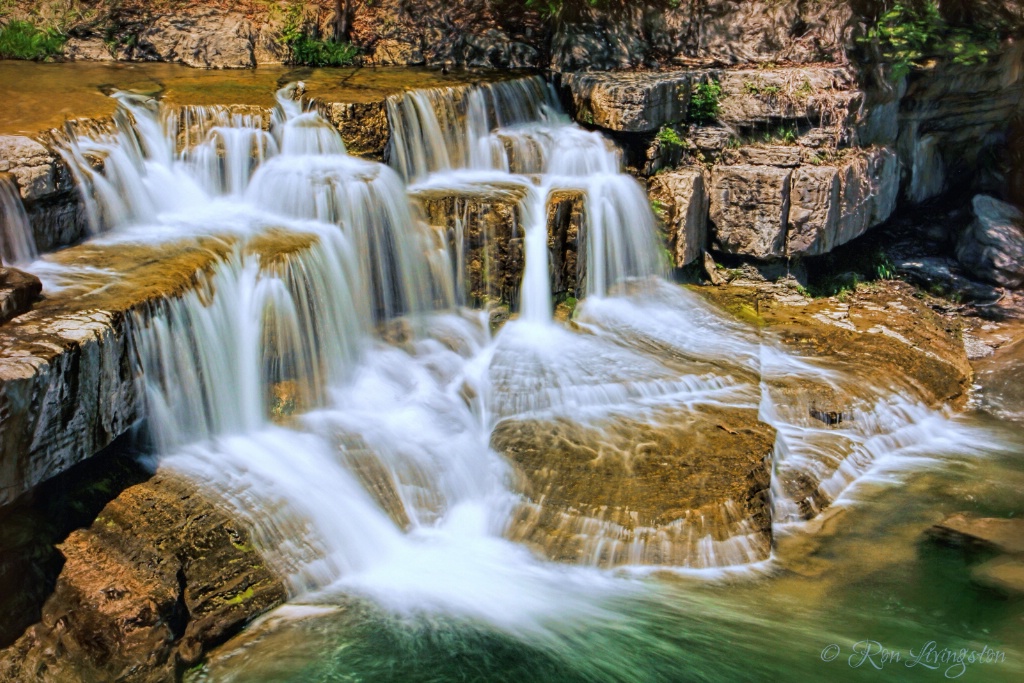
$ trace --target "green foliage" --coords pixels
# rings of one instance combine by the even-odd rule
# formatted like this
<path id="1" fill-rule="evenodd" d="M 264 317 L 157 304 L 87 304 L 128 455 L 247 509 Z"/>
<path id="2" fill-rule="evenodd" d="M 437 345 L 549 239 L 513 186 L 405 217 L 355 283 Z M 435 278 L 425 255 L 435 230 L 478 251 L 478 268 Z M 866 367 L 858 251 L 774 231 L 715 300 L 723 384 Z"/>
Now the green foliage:
<path id="1" fill-rule="evenodd" d="M 777 85 L 771 84 L 765 84 L 759 80 L 753 81 L 745 81 L 743 85 L 745 93 L 757 96 L 772 96 L 777 95 L 781 92 L 781 88 Z"/>
<path id="2" fill-rule="evenodd" d="M 650 204 L 652 212 L 659 221 L 665 221 L 667 214 L 667 208 L 662 201 L 656 200 L 650 200 Z"/>
<path id="3" fill-rule="evenodd" d="M 41 61 L 61 54 L 66 38 L 54 29 L 40 29 L 31 22 L 23 21 L 12 21 L 0 28 L 0 59 L 16 59 Z"/>
<path id="4" fill-rule="evenodd" d="M 843 302 L 849 294 L 856 291 L 859 286 L 883 280 L 897 279 L 896 267 L 882 246 L 861 244 L 854 242 L 819 258 L 808 264 L 810 279 L 808 293 L 815 297 L 836 297 Z"/>
<path id="5" fill-rule="evenodd" d="M 359 52 L 358 48 L 350 43 L 319 40 L 304 35 L 290 44 L 292 51 L 292 58 L 295 63 L 311 66 L 322 67 L 340 67 L 352 65 Z"/>
<path id="6" fill-rule="evenodd" d="M 985 63 L 996 55 L 999 45 L 998 35 L 984 29 L 969 27 L 951 28 L 940 14 L 937 3 L 933 0 L 916 4 L 897 2 L 887 11 L 880 16 L 876 24 L 868 30 L 867 35 L 860 39 L 862 43 L 877 44 L 884 59 L 890 63 L 892 79 L 897 80 L 907 75 L 914 68 L 920 68 L 928 58 L 947 58 L 960 65 L 976 65 Z"/>
<path id="7" fill-rule="evenodd" d="M 722 88 L 717 80 L 708 80 L 697 85 L 693 92 L 689 105 L 689 117 L 691 121 L 700 124 L 706 123 L 716 120 L 720 112 L 720 102 L 722 95 Z"/>
<path id="8" fill-rule="evenodd" d="M 688 146 L 687 142 L 682 138 L 681 138 L 676 130 L 667 126 L 662 126 L 656 137 L 664 146 L 669 147 L 683 148 Z"/>
<path id="9" fill-rule="evenodd" d="M 280 45 L 290 48 L 292 63 L 316 67 L 342 67 L 352 65 L 360 49 L 350 43 L 319 39 L 307 34 L 303 25 L 304 3 L 294 2 L 285 8 L 276 3 L 270 6 L 271 15 L 283 20 L 278 39 Z"/>

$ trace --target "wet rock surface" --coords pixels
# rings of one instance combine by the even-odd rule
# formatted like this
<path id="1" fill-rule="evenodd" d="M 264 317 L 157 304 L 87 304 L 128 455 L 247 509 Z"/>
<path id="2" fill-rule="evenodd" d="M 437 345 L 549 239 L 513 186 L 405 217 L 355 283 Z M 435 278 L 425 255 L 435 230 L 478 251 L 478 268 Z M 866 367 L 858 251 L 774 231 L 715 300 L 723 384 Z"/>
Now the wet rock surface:
<path id="1" fill-rule="evenodd" d="M 163 248 L 85 245 L 60 252 L 58 259 L 67 264 L 109 269 L 120 275 L 113 283 L 101 279 L 85 291 L 67 290 L 39 302 L 34 309 L 0 326 L 0 503 L 4 505 L 42 481 L 99 451 L 142 417 L 141 396 L 130 327 L 132 313 L 167 297 L 178 296 L 196 284 L 198 273 L 209 266 L 228 245 L 212 239 L 206 244 L 179 245 L 181 250 Z"/>
<path id="2" fill-rule="evenodd" d="M 191 483 L 168 474 L 158 474 L 148 481 L 128 488 L 102 510 L 90 527 L 72 533 L 59 547 L 66 561 L 53 593 L 44 606 L 42 620 L 28 629 L 12 647 L 0 652 L 0 679 L 12 681 L 172 681 L 203 657 L 205 652 L 236 634 L 248 622 L 287 599 L 284 585 L 267 567 L 243 530 Z"/>
<path id="3" fill-rule="evenodd" d="M 742 284 L 735 282 L 728 287 L 698 287 L 693 290 L 733 314 L 760 325 L 801 353 L 838 361 L 856 374 L 885 379 L 929 404 L 963 406 L 972 381 L 973 373 L 963 342 L 963 322 L 939 314 L 915 295 L 912 285 L 898 281 L 881 281 L 872 286 L 862 286 L 846 296 L 812 299 L 781 283 Z"/>
<path id="4" fill-rule="evenodd" d="M 696 567 L 757 561 L 767 558 L 771 546 L 770 479 L 774 430 L 756 420 L 756 410 L 703 406 L 693 410 L 662 415 L 652 423 L 626 418 L 612 418 L 585 425 L 565 420 L 504 420 L 492 432 L 492 447 L 506 455 L 519 473 L 519 483 L 527 501 L 517 512 L 507 534 L 514 540 L 525 542 L 554 560 L 609 567 L 628 563 Z"/>
<path id="5" fill-rule="evenodd" d="M 948 517 L 930 529 L 931 537 L 949 545 L 986 548 L 1009 554 L 1024 554 L 1024 520 L 977 517 L 959 513 Z"/>
<path id="6" fill-rule="evenodd" d="M 33 304 L 38 298 L 42 289 L 42 284 L 36 276 L 13 268 L 0 267 L 0 324 L 6 322 L 12 318 L 30 310 Z"/>
<path id="7" fill-rule="evenodd" d="M 470 306 L 480 306 L 489 303 L 501 303 L 512 306 L 518 305 L 518 294 L 524 266 L 523 240 L 520 225 L 520 203 L 525 195 L 524 188 L 514 185 L 493 185 L 454 190 L 442 189 L 424 190 L 413 195 L 423 208 L 428 223 L 443 228 L 451 253 L 462 256 L 454 262 L 464 264 L 463 278 L 457 278 L 456 287 L 461 286 Z"/>

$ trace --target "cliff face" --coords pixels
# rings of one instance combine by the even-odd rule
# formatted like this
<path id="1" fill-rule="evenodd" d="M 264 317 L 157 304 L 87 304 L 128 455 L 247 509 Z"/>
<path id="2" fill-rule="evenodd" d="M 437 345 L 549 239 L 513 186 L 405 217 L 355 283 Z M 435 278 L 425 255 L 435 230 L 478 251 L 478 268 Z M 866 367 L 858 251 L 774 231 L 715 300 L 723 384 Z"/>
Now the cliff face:
<path id="1" fill-rule="evenodd" d="M 298 28 L 313 36 L 347 39 L 360 49 L 360 62 L 369 65 L 463 65 L 473 67 L 548 67 L 557 70 L 640 68 L 698 61 L 723 64 L 757 61 L 844 61 L 858 18 L 870 2 L 843 0 L 664 0 L 584 2 L 565 0 L 556 16 L 543 16 L 523 0 L 322 0 L 258 2 L 251 0 L 216 0 L 199 4 L 173 0 L 79 0 L 81 11 L 66 17 L 39 17 L 30 13 L 36 3 L 19 0 L 12 16 L 59 23 L 70 30 L 65 56 L 75 59 L 179 62 L 198 67 L 237 68 L 287 61 L 290 56 L 284 36 Z"/>

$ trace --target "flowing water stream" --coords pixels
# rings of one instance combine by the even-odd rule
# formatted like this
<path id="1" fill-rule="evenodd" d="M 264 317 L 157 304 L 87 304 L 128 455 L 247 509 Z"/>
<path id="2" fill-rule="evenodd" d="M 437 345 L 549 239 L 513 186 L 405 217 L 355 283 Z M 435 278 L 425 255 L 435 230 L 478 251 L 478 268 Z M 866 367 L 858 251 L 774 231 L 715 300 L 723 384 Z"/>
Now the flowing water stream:
<path id="1" fill-rule="evenodd" d="M 985 644 L 1007 652 L 1005 664 L 969 671 L 964 680 L 1018 680 L 1024 666 L 1021 613 L 971 587 L 956 555 L 918 543 L 918 535 L 941 511 L 972 507 L 1006 515 L 1023 511 L 1011 492 L 1023 489 L 1019 436 L 997 424 L 929 409 L 890 378 L 872 379 L 800 357 L 748 325 L 730 319 L 663 278 L 653 216 L 641 186 L 624 172 L 614 144 L 567 121 L 540 78 L 477 86 L 411 92 L 388 99 L 392 135 L 388 166 L 348 156 L 338 132 L 284 88 L 271 121 L 215 107 L 184 109 L 121 93 L 113 125 L 83 131 L 67 145 L 99 245 L 171 244 L 213 238 L 227 246 L 190 291 L 149 307 L 133 319 L 157 463 L 200 482 L 245 520 L 271 563 L 287 578 L 293 601 L 253 636 L 194 675 L 201 680 L 507 680 L 740 681 L 770 678 L 866 680 L 881 674 L 821 660 L 822 648 L 872 639 L 906 651 L 933 639 L 948 647 Z M 638 423 L 656 434 L 728 413 L 775 428 L 771 505 L 776 547 L 726 500 L 721 520 L 692 520 L 640 532 L 619 519 L 566 515 L 561 530 L 580 540 L 575 562 L 551 562 L 526 541 L 545 514 L 544 503 L 524 501 L 518 470 L 503 455 L 494 435 L 508 425 L 568 423 L 613 444 L 616 434 Z M 423 221 L 409 195 L 429 191 L 487 194 L 495 186 L 515 188 L 525 264 L 517 317 L 493 334 L 486 313 L 466 308 L 461 243 Z M 549 195 L 562 190 L 582 195 L 585 223 L 579 268 L 581 303 L 570 326 L 553 321 L 547 224 Z M 826 426 L 786 398 L 803 382 L 844 396 L 858 419 Z M 82 285 L 96 274 L 41 260 L 33 266 L 52 290 Z M 808 523 L 792 482 L 811 477 L 832 510 Z M 898 672 L 925 681 L 943 674 L 922 668 Z"/>

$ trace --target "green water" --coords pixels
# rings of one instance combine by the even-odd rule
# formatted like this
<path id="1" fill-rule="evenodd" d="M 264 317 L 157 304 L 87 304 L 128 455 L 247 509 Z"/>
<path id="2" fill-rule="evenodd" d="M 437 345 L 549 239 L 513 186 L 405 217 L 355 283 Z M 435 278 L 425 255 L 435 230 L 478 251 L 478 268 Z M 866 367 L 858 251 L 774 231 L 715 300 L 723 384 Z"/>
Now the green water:
<path id="1" fill-rule="evenodd" d="M 512 636 L 481 625 L 437 615 L 392 616 L 367 601 L 354 600 L 327 615 L 289 621 L 261 630 L 216 654 L 202 672 L 193 672 L 192 681 L 581 681 L 803 681 L 954 680 L 996 682 L 1024 681 L 1024 603 L 973 585 L 969 568 L 986 558 L 934 543 L 923 532 L 947 514 L 960 511 L 1003 517 L 1024 515 L 1024 434 L 1019 426 L 979 415 L 963 418 L 980 424 L 1010 447 L 992 456 L 943 459 L 858 484 L 844 502 L 813 524 L 780 537 L 774 563 L 760 571 L 715 578 L 663 574 L 619 579 L 630 588 L 618 597 L 596 597 L 593 618 L 550 618 L 541 629 Z M 963 671 L 951 661 L 934 669 L 906 664 L 933 641 L 936 649 L 1002 652 L 1000 663 L 969 663 Z M 885 662 L 879 646 L 900 654 L 900 660 Z"/>

